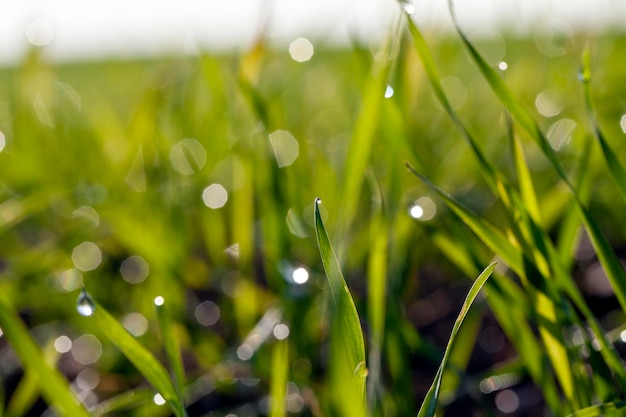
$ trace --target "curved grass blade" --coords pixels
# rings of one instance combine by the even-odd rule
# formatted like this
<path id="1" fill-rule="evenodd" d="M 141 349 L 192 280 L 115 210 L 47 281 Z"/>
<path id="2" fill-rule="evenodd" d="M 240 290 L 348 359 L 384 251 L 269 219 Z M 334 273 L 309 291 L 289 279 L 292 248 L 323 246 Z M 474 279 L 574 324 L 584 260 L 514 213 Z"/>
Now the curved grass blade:
<path id="1" fill-rule="evenodd" d="M 455 345 L 455 339 L 464 320 L 470 308 L 477 296 L 480 290 L 495 269 L 496 263 L 494 262 L 485 268 L 475 281 L 470 289 L 459 314 L 454 324 L 443 358 L 439 367 L 432 385 L 427 393 L 418 413 L 417 417 L 432 417 L 435 415 L 437 402 L 441 385 L 442 377 L 451 352 Z"/>
<path id="2" fill-rule="evenodd" d="M 586 417 L 607 416 L 614 412 L 626 407 L 626 401 L 615 402 L 602 404 L 588 407 L 578 410 L 573 413 L 568 415 L 567 417 Z M 619 414 L 615 413 L 615 416 L 623 414 Z"/>
<path id="3" fill-rule="evenodd" d="M 162 339 L 171 369 L 174 387 L 180 395 L 182 389 L 186 384 L 186 380 L 180 351 L 180 347 L 174 329 L 174 323 L 170 313 L 164 302 L 157 302 L 155 301 L 158 325 L 160 330 Z"/>
<path id="4" fill-rule="evenodd" d="M 89 417 L 89 414 L 73 395 L 68 383 L 59 371 L 48 365 L 41 350 L 30 335 L 28 330 L 10 303 L 4 295 L 0 295 L 0 326 L 4 335 L 13 347 L 25 371 L 36 378 L 42 394 L 47 403 L 61 415 L 66 416 Z"/>
<path id="5" fill-rule="evenodd" d="M 406 166 L 409 171 L 420 179 L 426 186 L 437 194 L 455 214 L 457 214 L 462 220 L 488 247 L 499 255 L 510 268 L 519 273 L 524 270 L 523 263 L 523 258 L 519 249 L 514 246 L 502 233 L 484 220 L 459 203 L 424 176 L 415 170 L 412 166 L 407 163 Z"/>
<path id="6" fill-rule="evenodd" d="M 143 345 L 142 345 L 114 318 L 100 305 L 95 304 L 95 310 L 91 317 L 102 331 L 122 352 L 139 371 L 153 387 L 167 402 L 177 417 L 185 417 L 187 416 L 182 399 L 172 383 L 166 370 Z"/>
<path id="7" fill-rule="evenodd" d="M 458 24 L 455 13 L 452 0 L 448 0 L 449 9 L 455 27 L 460 37 L 462 42 L 484 77 L 500 100 L 506 107 L 515 120 L 526 130 L 537 143 L 540 148 L 548 158 L 559 175 L 569 188 L 574 189 L 554 150 L 527 109 L 526 109 L 521 101 L 506 85 L 495 69 L 488 64 L 469 40 Z"/>
<path id="8" fill-rule="evenodd" d="M 522 279 L 530 296 L 539 321 L 539 328 L 542 339 L 546 346 L 546 350 L 567 397 L 574 404 L 576 400 L 574 380 L 567 357 L 567 348 L 559 336 L 559 332 L 555 330 L 558 326 L 559 307 L 554 301 L 552 283 L 545 279 L 534 283 L 529 283 L 527 279 L 535 274 L 536 267 L 528 256 L 524 256 L 522 249 L 516 246 L 490 224 L 463 206 L 425 177 L 414 170 L 410 165 L 406 164 L 407 168 L 442 199 L 449 208 L 458 215 L 461 219 L 489 248 L 500 256 Z"/>
<path id="9" fill-rule="evenodd" d="M 320 214 L 319 205 L 321 201 L 318 197 L 314 204 L 315 208 L 314 213 L 317 242 L 325 272 L 329 283 L 333 307 L 331 318 L 335 323 L 341 335 L 348 362 L 347 366 L 353 374 L 348 378 L 353 381 L 358 403 L 358 409 L 364 411 L 365 391 L 365 377 L 366 373 L 364 340 L 356 308 L 342 273 L 336 256 L 331 244 Z M 357 410 L 356 415 L 363 413 Z"/>
<path id="10" fill-rule="evenodd" d="M 19 384 L 11 396 L 6 408 L 6 415 L 9 417 L 14 417 L 26 415 L 28 411 L 36 401 L 39 395 L 39 382 L 36 376 L 31 372 L 26 372 L 20 381 Z"/>
<path id="11" fill-rule="evenodd" d="M 597 223 L 583 203 L 578 192 L 568 177 L 554 150 L 534 119 L 518 97 L 517 98 L 496 72 L 484 59 L 475 48 L 461 29 L 455 17 L 452 0 L 448 0 L 449 8 L 456 29 L 465 47 L 494 92 L 516 121 L 526 130 L 548 159 L 563 182 L 572 193 L 574 202 L 578 208 L 592 243 L 623 311 L 626 311 L 626 273 L 610 244 Z"/>

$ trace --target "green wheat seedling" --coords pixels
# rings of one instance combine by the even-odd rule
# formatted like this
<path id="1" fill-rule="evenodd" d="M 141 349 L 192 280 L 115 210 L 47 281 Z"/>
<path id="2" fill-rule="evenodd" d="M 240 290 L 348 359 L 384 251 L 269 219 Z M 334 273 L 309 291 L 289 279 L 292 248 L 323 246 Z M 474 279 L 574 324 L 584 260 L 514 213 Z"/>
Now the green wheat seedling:
<path id="1" fill-rule="evenodd" d="M 564 265 L 569 262 L 553 245 L 547 234 L 541 227 L 542 221 L 530 174 L 524 160 L 521 146 L 513 131 L 513 125 L 509 122 L 509 135 L 519 186 L 517 191 L 485 158 L 471 135 L 448 103 L 440 83 L 434 61 L 417 26 L 410 18 L 408 22 L 417 52 L 425 66 L 429 79 L 440 102 L 468 142 L 491 189 L 501 200 L 509 217 L 509 230 L 503 234 L 461 205 L 409 165 L 409 169 L 426 185 L 441 197 L 460 219 L 520 277 L 531 302 L 532 314 L 539 327 L 541 338 L 566 401 L 559 407 L 555 402 L 555 397 L 546 390 L 546 399 L 556 413 L 563 406 L 579 415 L 597 412 L 599 406 L 589 405 L 593 399 L 589 392 L 590 387 L 583 376 L 571 372 L 571 365 L 574 361 L 564 340 L 559 334 L 567 323 L 580 323 L 570 303 L 576 306 L 592 329 L 594 338 L 600 345 L 600 353 L 611 374 L 595 373 L 590 377 L 594 386 L 611 386 L 615 382 L 623 388 L 626 381 L 621 361 L 586 304 Z M 588 187 L 585 183 L 589 152 L 584 153 L 581 160 L 578 184 L 573 184 L 549 142 L 523 105 L 508 88 L 494 69 L 490 67 L 459 27 L 450 1 L 449 7 L 458 33 L 467 51 L 508 113 L 537 143 L 563 182 L 572 193 L 572 200 L 611 282 L 617 298 L 624 308 L 624 271 L 585 204 Z M 612 175 L 618 182 L 623 172 L 621 166 L 603 137 L 592 115 L 592 124 Z M 588 51 L 584 56 L 581 74 L 585 84 L 586 102 L 589 113 L 592 112 L 588 82 L 589 76 Z M 563 236 L 572 236 L 578 224 L 574 221 L 566 224 L 570 231 L 563 231 Z M 544 375 L 532 371 L 529 362 L 529 370 L 537 382 Z M 616 403 L 609 403 L 607 410 L 616 407 Z M 615 392 L 608 397 L 615 398 Z"/>
<path id="2" fill-rule="evenodd" d="M 340 268 L 321 217 L 319 209 L 320 199 L 315 199 L 315 216 L 316 234 L 320 253 L 330 288 L 332 303 L 334 307 L 330 319 L 337 328 L 332 334 L 331 343 L 340 344 L 339 352 L 343 351 L 348 363 L 341 378 L 343 386 L 348 388 L 345 394 L 352 394 L 350 403 L 344 401 L 344 411 L 355 417 L 363 417 L 367 415 L 365 411 L 365 379 L 367 375 L 365 359 L 364 342 L 357 311 Z M 478 295 L 480 290 L 495 269 L 496 264 L 492 262 L 476 279 L 469 291 L 454 325 L 445 351 L 434 380 L 420 408 L 418 417 L 433 417 L 435 414 L 444 372 L 453 349 L 456 345 L 455 340 L 468 311 Z"/>

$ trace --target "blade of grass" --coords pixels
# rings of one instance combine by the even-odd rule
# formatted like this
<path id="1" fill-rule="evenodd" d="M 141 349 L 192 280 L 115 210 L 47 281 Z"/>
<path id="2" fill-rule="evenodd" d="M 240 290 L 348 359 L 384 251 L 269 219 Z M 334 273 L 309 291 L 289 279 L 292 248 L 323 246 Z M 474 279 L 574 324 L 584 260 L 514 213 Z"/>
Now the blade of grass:
<path id="1" fill-rule="evenodd" d="M 454 324 L 443 358 L 439 367 L 432 385 L 427 393 L 418 413 L 418 417 L 433 417 L 436 411 L 436 407 L 439 395 L 443 373 L 452 350 L 455 346 L 455 339 L 464 320 L 471 306 L 475 300 L 480 290 L 495 269 L 496 263 L 492 263 L 483 270 L 470 289 L 459 314 Z"/>
<path id="2" fill-rule="evenodd" d="M 20 381 L 19 384 L 11 396 L 6 408 L 6 415 L 9 417 L 17 417 L 25 415 L 35 402 L 39 394 L 39 382 L 37 379 L 36 375 L 30 372 L 26 372 Z"/>
<path id="3" fill-rule="evenodd" d="M 613 414 L 607 414 L 609 413 L 613 413 L 625 407 L 626 407 L 626 401 L 615 402 L 602 404 L 588 407 L 578 410 L 573 413 L 568 415 L 567 417 L 587 417 L 606 416 L 615 415 L 613 416 L 621 415 L 622 412 Z"/>
<path id="4" fill-rule="evenodd" d="M 154 394 L 154 390 L 143 388 L 145 389 L 128 390 L 119 395 L 113 397 L 99 403 L 90 409 L 91 417 L 98 417 L 110 415 L 115 415 L 121 411 L 133 408 L 145 403 L 152 401 Z"/>
<path id="5" fill-rule="evenodd" d="M 422 62 L 435 95 L 457 128 L 466 140 L 470 146 L 479 163 L 482 172 L 491 189 L 495 191 L 497 189 L 496 182 L 496 170 L 483 154 L 476 141 L 463 124 L 452 107 L 445 93 L 440 81 L 441 77 L 439 75 L 434 59 L 431 54 L 424 38 L 416 25 L 411 18 L 407 15 L 408 26 L 413 39 L 413 45 Z"/>
<path id="6" fill-rule="evenodd" d="M 166 370 L 143 345 L 142 345 L 114 318 L 99 304 L 95 304 L 95 309 L 91 318 L 101 330 L 122 352 L 156 390 L 167 402 L 177 417 L 185 417 L 187 416 L 182 399 L 172 383 Z"/>
<path id="7" fill-rule="evenodd" d="M 579 77 L 583 85 L 584 99 L 587 113 L 595 136 L 599 144 L 610 174 L 625 201 L 626 201 L 626 171 L 620 162 L 619 159 L 605 138 L 597 122 L 593 105 L 591 87 L 591 56 L 590 49 L 587 45 L 584 50 L 582 56 Z"/>
<path id="8" fill-rule="evenodd" d="M 286 400 L 287 394 L 288 372 L 289 359 L 288 344 L 287 340 L 277 341 L 273 349 L 272 360 L 272 366 L 270 388 L 270 417 L 284 417 L 286 414 Z"/>
<path id="9" fill-rule="evenodd" d="M 412 166 L 407 163 L 406 166 L 409 171 L 418 178 L 430 189 L 437 194 L 464 223 L 492 250 L 498 254 L 513 270 L 519 273 L 523 273 L 523 259 L 519 249 L 514 246 L 503 234 L 490 224 L 459 203 L 448 194 L 433 183 L 427 178 L 415 170 Z"/>
<path id="10" fill-rule="evenodd" d="M 372 67 L 370 76 L 366 80 L 361 105 L 349 144 L 340 189 L 341 202 L 343 209 L 342 217 L 345 231 L 349 230 L 350 224 L 358 209 L 362 185 L 375 137 L 376 129 L 381 112 L 381 105 L 384 98 L 385 86 L 390 68 L 390 63 L 393 49 L 398 48 L 401 37 L 402 21 L 400 17 L 395 25 L 395 30 L 391 31 L 376 58 Z"/>
<path id="11" fill-rule="evenodd" d="M 357 396 L 354 400 L 357 408 L 355 415 L 364 415 L 365 387 L 365 378 L 366 374 L 364 341 L 357 311 L 342 273 L 336 256 L 325 228 L 319 209 L 320 200 L 319 198 L 315 200 L 314 217 L 318 248 L 329 284 L 332 302 L 334 309 L 330 320 L 336 321 L 342 340 L 348 362 L 347 366 L 352 374 L 348 378 L 353 384 Z"/>
<path id="12" fill-rule="evenodd" d="M 370 411 L 376 409 L 382 399 L 381 352 L 384 341 L 384 328 L 386 308 L 388 251 L 388 235 L 386 218 L 382 209 L 378 209 L 373 216 L 370 229 L 370 247 L 367 271 L 368 281 L 368 298 L 367 302 L 368 310 L 368 318 L 371 328 L 371 339 L 368 359 L 369 367 L 367 391 Z"/>
<path id="13" fill-rule="evenodd" d="M 626 311 L 626 273 L 615 253 L 594 218 L 582 202 L 576 189 L 568 177 L 553 148 L 529 112 L 518 97 L 514 95 L 497 73 L 482 57 L 461 29 L 455 16 L 452 1 L 449 0 L 449 8 L 456 29 L 465 47 L 494 92 L 513 117 L 529 134 L 546 156 L 561 179 L 566 185 L 573 195 L 573 200 L 578 209 L 600 261 L 603 266 L 617 298 L 623 311 Z"/>
<path id="14" fill-rule="evenodd" d="M 180 396 L 183 388 L 186 384 L 185 372 L 184 371 L 178 338 L 175 333 L 174 324 L 171 314 L 164 302 L 155 302 L 157 317 L 157 321 L 171 369 L 174 387 Z"/>
<path id="15" fill-rule="evenodd" d="M 407 168 L 415 175 L 429 188 L 436 193 L 487 246 L 501 257 L 523 280 L 531 300 L 539 326 L 539 330 L 547 352 L 560 383 L 567 397 L 572 403 L 576 404 L 575 386 L 568 360 L 567 349 L 558 330 L 558 307 L 555 303 L 554 289 L 549 281 L 537 279 L 537 271 L 529 256 L 525 256 L 521 249 L 510 242 L 496 229 L 490 224 L 463 206 L 425 177 L 414 170 L 410 165 L 406 164 Z M 535 258 L 536 251 L 534 249 L 530 255 Z M 534 278 L 534 282 L 529 282 L 527 278 Z"/>
<path id="16" fill-rule="evenodd" d="M 526 295 L 515 283 L 504 276 L 494 273 L 489 281 L 485 284 L 484 290 L 487 295 L 487 301 L 504 332 L 516 348 L 530 377 L 541 389 L 545 400 L 553 411 L 560 410 L 558 390 L 553 378 L 546 373 L 544 364 L 545 356 L 545 350 L 540 341 L 537 340 L 529 322 L 531 315 Z M 463 238 L 463 231 L 455 232 L 454 238 L 450 238 L 440 233 L 434 236 L 433 241 L 462 271 L 467 276 L 475 276 L 479 274 L 479 270 L 476 265 L 478 256 L 470 253 L 475 251 L 468 240 Z"/>
<path id="17" fill-rule="evenodd" d="M 519 186 L 521 199 L 524 203 L 524 207 L 535 223 L 541 224 L 541 219 L 539 207 L 531 176 L 530 170 L 524 156 L 522 146 L 520 141 L 516 136 L 513 130 L 513 125 L 510 114 L 506 112 L 505 117 L 515 169 Z"/>
<path id="18" fill-rule="evenodd" d="M 58 370 L 48 365 L 41 350 L 30 335 L 28 330 L 9 301 L 0 293 L 0 327 L 20 360 L 25 372 L 34 375 L 37 379 L 43 397 L 51 407 L 64 416 L 89 417 L 89 414 L 73 395 L 68 383 Z"/>

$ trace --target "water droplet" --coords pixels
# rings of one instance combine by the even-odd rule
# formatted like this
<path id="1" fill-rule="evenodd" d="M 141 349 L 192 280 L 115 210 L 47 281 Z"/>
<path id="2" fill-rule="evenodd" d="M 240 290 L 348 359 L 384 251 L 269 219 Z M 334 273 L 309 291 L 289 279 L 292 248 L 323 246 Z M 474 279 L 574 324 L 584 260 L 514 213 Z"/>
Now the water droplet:
<path id="1" fill-rule="evenodd" d="M 583 67 L 580 67 L 577 74 L 577 78 L 579 82 L 584 83 L 589 83 L 591 78 L 590 73 L 590 71 L 586 71 Z"/>
<path id="2" fill-rule="evenodd" d="M 499 61 L 498 68 L 502 71 L 504 71 L 508 69 L 508 65 L 507 62 L 503 61 L 501 61 L 500 63 Z"/>
<path id="3" fill-rule="evenodd" d="M 154 304 L 157 306 L 162 306 L 164 303 L 164 298 L 161 296 L 156 296 L 154 300 Z"/>
<path id="4" fill-rule="evenodd" d="M 158 393 L 154 395 L 153 400 L 153 401 L 155 404 L 160 406 L 165 404 L 166 401 L 163 396 L 159 393 Z"/>
<path id="5" fill-rule="evenodd" d="M 354 371 L 354 375 L 361 378 L 366 378 L 369 372 L 364 361 L 361 361 L 356 367 Z"/>
<path id="6" fill-rule="evenodd" d="M 403 9 L 406 14 L 411 15 L 416 11 L 415 5 L 412 2 L 408 1 L 402 1 L 401 4 Z"/>
<path id="7" fill-rule="evenodd" d="M 320 199 L 319 197 L 315 199 L 315 203 L 316 205 L 320 205 L 322 202 L 321 197 Z"/>
<path id="8" fill-rule="evenodd" d="M 83 316 L 88 317 L 93 315 L 96 308 L 95 304 L 93 300 L 86 290 L 83 288 L 77 299 L 76 308 L 78 313 Z"/>
<path id="9" fill-rule="evenodd" d="M 394 93 L 394 89 L 391 86 L 387 85 L 384 96 L 385 98 L 389 98 L 393 97 Z"/>

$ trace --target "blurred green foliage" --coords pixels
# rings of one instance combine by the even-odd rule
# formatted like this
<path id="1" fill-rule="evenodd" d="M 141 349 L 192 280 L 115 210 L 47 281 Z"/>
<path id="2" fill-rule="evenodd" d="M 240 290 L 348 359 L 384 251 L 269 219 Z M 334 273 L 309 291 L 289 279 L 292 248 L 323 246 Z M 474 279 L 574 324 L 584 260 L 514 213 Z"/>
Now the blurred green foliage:
<path id="1" fill-rule="evenodd" d="M 267 403 L 271 385 L 287 379 L 287 410 L 296 415 L 342 415 L 328 380 L 341 365 L 329 352 L 329 294 L 314 234 L 314 197 L 323 198 L 322 214 L 365 330 L 370 372 L 369 398 L 376 415 L 415 415 L 434 376 L 456 315 L 480 263 L 494 255 L 405 168 L 405 161 L 494 226 L 506 228 L 507 209 L 492 193 L 466 143 L 436 99 L 410 40 L 401 25 L 383 46 L 336 49 L 320 44 L 310 62 L 296 63 L 286 51 L 261 43 L 240 54 L 51 65 L 41 49 L 32 49 L 19 66 L 0 70 L 0 131 L 5 139 L 0 158 L 0 292 L 20 314 L 41 347 L 58 353 L 47 359 L 64 374 L 88 407 L 112 397 L 129 408 L 114 415 L 167 415 L 171 410 L 155 405 L 142 375 L 90 318 L 77 314 L 75 302 L 82 286 L 164 364 L 173 354 L 161 334 L 174 334 L 182 353 L 183 371 L 173 364 L 177 382 L 185 376 L 190 383 L 182 389 L 189 415 L 283 415 Z M 626 154 L 622 116 L 626 112 L 625 39 L 617 35 L 579 34 L 553 45 L 559 52 L 550 57 L 539 50 L 548 41 L 505 35 L 501 42 L 476 39 L 476 46 L 494 67 L 503 59 L 509 66 L 501 74 L 551 140 L 559 142 L 558 156 L 567 171 L 576 173 L 591 134 L 577 73 L 584 44 L 591 44 L 594 99 L 598 121 L 617 156 Z M 450 358 L 455 371 L 441 394 L 448 416 L 471 407 L 486 416 L 502 413 L 495 388 L 482 397 L 477 387 L 493 375 L 512 375 L 530 399 L 543 395 L 553 410 L 557 394 L 528 380 L 534 366 L 548 368 L 547 358 L 518 358 L 528 339 L 511 337 L 497 350 L 479 339 L 501 319 L 477 300 L 478 311 L 467 317 Z M 501 175 L 515 177 L 503 107 L 457 38 L 429 34 L 426 39 L 439 69 L 442 85 L 459 117 Z M 558 176 L 536 146 L 520 133 L 547 234 L 554 237 L 568 217 L 569 201 Z M 619 256 L 624 250 L 626 212 L 619 204 L 598 152 L 589 160 L 590 209 Z M 37 385 L 24 376 L 5 338 L 1 338 L 0 362 L 8 415 L 42 415 Z M 573 257 L 571 271 L 606 329 L 618 333 L 625 320 L 614 298 L 586 276 L 596 265 L 590 255 Z M 424 222 L 409 216 L 409 210 L 424 196 L 437 208 L 433 218 Z M 523 322 L 531 336 L 537 325 L 523 300 L 511 307 Z M 84 334 L 94 335 L 101 345 L 84 349 L 102 353 L 84 359 L 76 343 Z M 168 307 L 167 325 L 159 325 L 153 299 L 163 295 Z M 546 407 L 542 400 L 528 400 L 517 415 L 531 415 Z M 619 400 L 609 386 L 588 388 L 601 400 Z M 273 330 L 280 323 L 289 328 L 288 344 L 276 341 Z M 83 382 L 85 368 L 97 371 L 95 386 Z M 74 342 L 70 353 L 58 348 L 64 335 Z M 305 284 L 293 279 L 299 267 L 309 274 Z M 298 155 L 291 164 L 287 160 L 296 142 Z M 577 375 L 586 371 L 582 362 L 575 362 Z M 271 391 L 286 394 L 276 384 Z"/>

